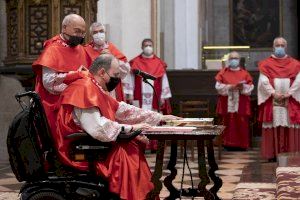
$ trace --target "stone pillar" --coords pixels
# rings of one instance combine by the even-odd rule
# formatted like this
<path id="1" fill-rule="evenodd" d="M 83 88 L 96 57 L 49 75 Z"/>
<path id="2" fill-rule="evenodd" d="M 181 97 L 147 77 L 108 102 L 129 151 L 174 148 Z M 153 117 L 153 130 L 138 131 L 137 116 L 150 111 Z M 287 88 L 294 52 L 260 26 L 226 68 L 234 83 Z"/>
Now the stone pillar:
<path id="1" fill-rule="evenodd" d="M 151 38 L 151 1 L 147 0 L 121 0 L 123 1 L 115 0 L 99 0 L 98 3 L 98 8 L 97 21 L 102 23 L 106 25 L 107 29 L 108 39 L 112 42 L 126 55 L 128 59 L 132 59 L 137 55 L 141 53 L 141 43 L 144 38 Z"/>
<path id="2" fill-rule="evenodd" d="M 14 99 L 14 95 L 20 92 L 23 92 L 24 90 L 19 81 L 16 80 L 12 78 L 10 78 L 0 75 L 0 94 L 1 98 L 0 105 L 0 155 L 0 163 L 4 163 L 8 162 L 7 146 L 6 143 L 8 129 L 15 115 L 20 111 L 20 107 L 15 98 Z"/>
<path id="3" fill-rule="evenodd" d="M 174 40 L 174 0 L 163 0 L 165 1 L 160 1 L 161 3 L 160 15 L 161 31 L 161 37 L 162 41 L 161 50 L 161 55 L 164 60 L 167 64 L 168 65 L 168 69 L 174 69 L 175 57 L 174 59 L 175 46 L 176 44 Z"/>
<path id="4" fill-rule="evenodd" d="M 0 34 L 0 67 L 4 65 L 3 61 L 5 58 L 7 54 L 7 37 L 6 14 L 6 1 L 4 0 L 0 0 Z"/>
<path id="5" fill-rule="evenodd" d="M 175 31 L 174 35 L 175 39 L 175 69 L 198 69 L 199 63 L 198 65 L 199 51 L 199 38 L 198 31 L 199 23 L 198 11 L 199 7 L 198 4 L 198 0 L 175 0 Z"/>

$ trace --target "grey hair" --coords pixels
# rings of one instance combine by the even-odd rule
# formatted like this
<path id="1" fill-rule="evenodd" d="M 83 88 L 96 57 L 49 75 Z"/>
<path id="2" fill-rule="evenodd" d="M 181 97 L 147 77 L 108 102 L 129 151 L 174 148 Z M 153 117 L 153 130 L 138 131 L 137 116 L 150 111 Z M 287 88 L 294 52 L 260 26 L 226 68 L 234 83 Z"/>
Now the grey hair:
<path id="1" fill-rule="evenodd" d="M 81 16 L 73 13 L 71 14 L 69 14 L 65 16 L 62 22 L 62 26 L 66 25 L 66 26 L 70 24 L 71 24 L 74 19 L 74 18 L 78 18 L 78 17 L 83 19 Z"/>
<path id="2" fill-rule="evenodd" d="M 92 23 L 89 29 L 91 35 L 92 35 L 93 29 L 97 27 L 103 27 L 105 31 L 105 27 L 102 23 L 98 22 L 93 22 L 95 23 Z"/>
<path id="3" fill-rule="evenodd" d="M 280 36 L 281 37 L 276 37 L 273 42 L 273 48 L 275 45 L 276 41 L 281 39 L 282 40 L 284 41 L 285 45 L 285 47 L 287 47 L 287 43 L 286 39 Z"/>
<path id="4" fill-rule="evenodd" d="M 113 56 L 109 54 L 103 54 L 101 55 L 94 60 L 89 70 L 91 74 L 96 74 L 99 70 L 103 68 L 103 70 L 104 68 L 106 72 L 107 71 L 111 68 L 111 64 L 113 60 L 114 58 L 115 60 L 114 56 Z"/>

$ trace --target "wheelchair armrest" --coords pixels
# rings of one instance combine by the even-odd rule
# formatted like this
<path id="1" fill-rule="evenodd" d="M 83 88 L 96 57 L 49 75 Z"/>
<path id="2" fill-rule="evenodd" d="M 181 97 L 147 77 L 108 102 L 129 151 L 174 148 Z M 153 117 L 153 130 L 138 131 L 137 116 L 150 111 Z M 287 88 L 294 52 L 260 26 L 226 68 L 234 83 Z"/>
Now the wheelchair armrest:
<path id="1" fill-rule="evenodd" d="M 91 136 L 85 132 L 81 132 L 77 133 L 73 133 L 66 136 L 65 135 L 65 139 L 79 139 L 86 138 L 90 138 Z"/>
<path id="2" fill-rule="evenodd" d="M 121 141 L 119 140 L 129 140 L 133 139 L 137 136 L 143 131 L 141 130 L 137 130 L 135 131 L 134 131 L 129 134 L 127 134 L 123 132 L 120 133 L 117 139 L 117 140 Z M 93 138 L 90 135 L 85 132 L 81 132 L 77 133 L 73 133 L 66 136 L 64 137 L 67 139 L 76 139 L 89 138 Z"/>
<path id="3" fill-rule="evenodd" d="M 137 130 L 135 131 L 134 131 L 128 134 L 129 133 L 122 132 L 120 133 L 117 139 L 117 140 L 121 141 L 120 140 L 122 141 L 123 140 L 131 140 L 135 138 L 137 136 L 143 131 L 141 130 Z"/>

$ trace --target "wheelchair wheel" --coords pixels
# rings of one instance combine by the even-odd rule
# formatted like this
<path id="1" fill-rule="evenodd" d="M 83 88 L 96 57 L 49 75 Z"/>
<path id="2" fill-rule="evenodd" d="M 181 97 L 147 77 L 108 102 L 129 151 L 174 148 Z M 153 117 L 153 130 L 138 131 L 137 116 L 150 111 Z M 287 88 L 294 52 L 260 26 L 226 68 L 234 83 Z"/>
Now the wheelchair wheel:
<path id="1" fill-rule="evenodd" d="M 60 195 L 55 192 L 51 191 L 41 191 L 37 193 L 32 195 L 28 198 L 25 200 L 67 200 L 62 196 Z M 21 199 L 22 200 L 23 200 L 22 196 Z"/>

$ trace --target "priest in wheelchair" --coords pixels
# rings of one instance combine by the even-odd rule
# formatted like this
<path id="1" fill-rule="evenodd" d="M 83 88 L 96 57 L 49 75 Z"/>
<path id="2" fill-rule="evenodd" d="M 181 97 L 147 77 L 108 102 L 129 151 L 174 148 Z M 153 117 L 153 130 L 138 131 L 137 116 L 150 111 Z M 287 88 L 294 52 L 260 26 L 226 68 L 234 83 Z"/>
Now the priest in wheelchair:
<path id="1" fill-rule="evenodd" d="M 118 60 L 111 55 L 103 54 L 96 59 L 91 66 L 88 75 L 71 83 L 61 94 L 54 111 L 57 117 L 56 130 L 49 130 L 42 105 L 37 94 L 32 92 L 27 94 L 31 98 L 27 120 L 17 115 L 10 128 L 7 142 L 12 169 L 19 181 L 27 181 L 20 190 L 22 200 L 53 199 L 63 200 L 68 199 L 109 199 L 142 200 L 146 199 L 148 194 L 154 187 L 151 181 L 151 173 L 144 155 L 144 149 L 149 140 L 141 132 L 152 127 L 163 121 L 178 118 L 171 115 L 165 115 L 155 112 L 138 108 L 123 102 L 118 102 L 108 94 L 120 81 L 120 72 Z M 20 126 L 23 123 L 29 123 L 31 128 L 28 132 L 30 139 L 24 143 L 24 135 L 21 140 Z M 30 166 L 30 163 L 43 163 L 38 167 Z M 26 155 L 20 151 L 23 147 L 30 156 Z M 16 95 L 17 100 L 26 94 Z M 32 144 L 33 150 L 28 148 L 34 141 L 38 144 Z M 42 111 L 38 117 L 38 111 Z M 20 144 L 17 148 L 15 143 Z M 21 163 L 22 159 L 27 161 Z"/>

